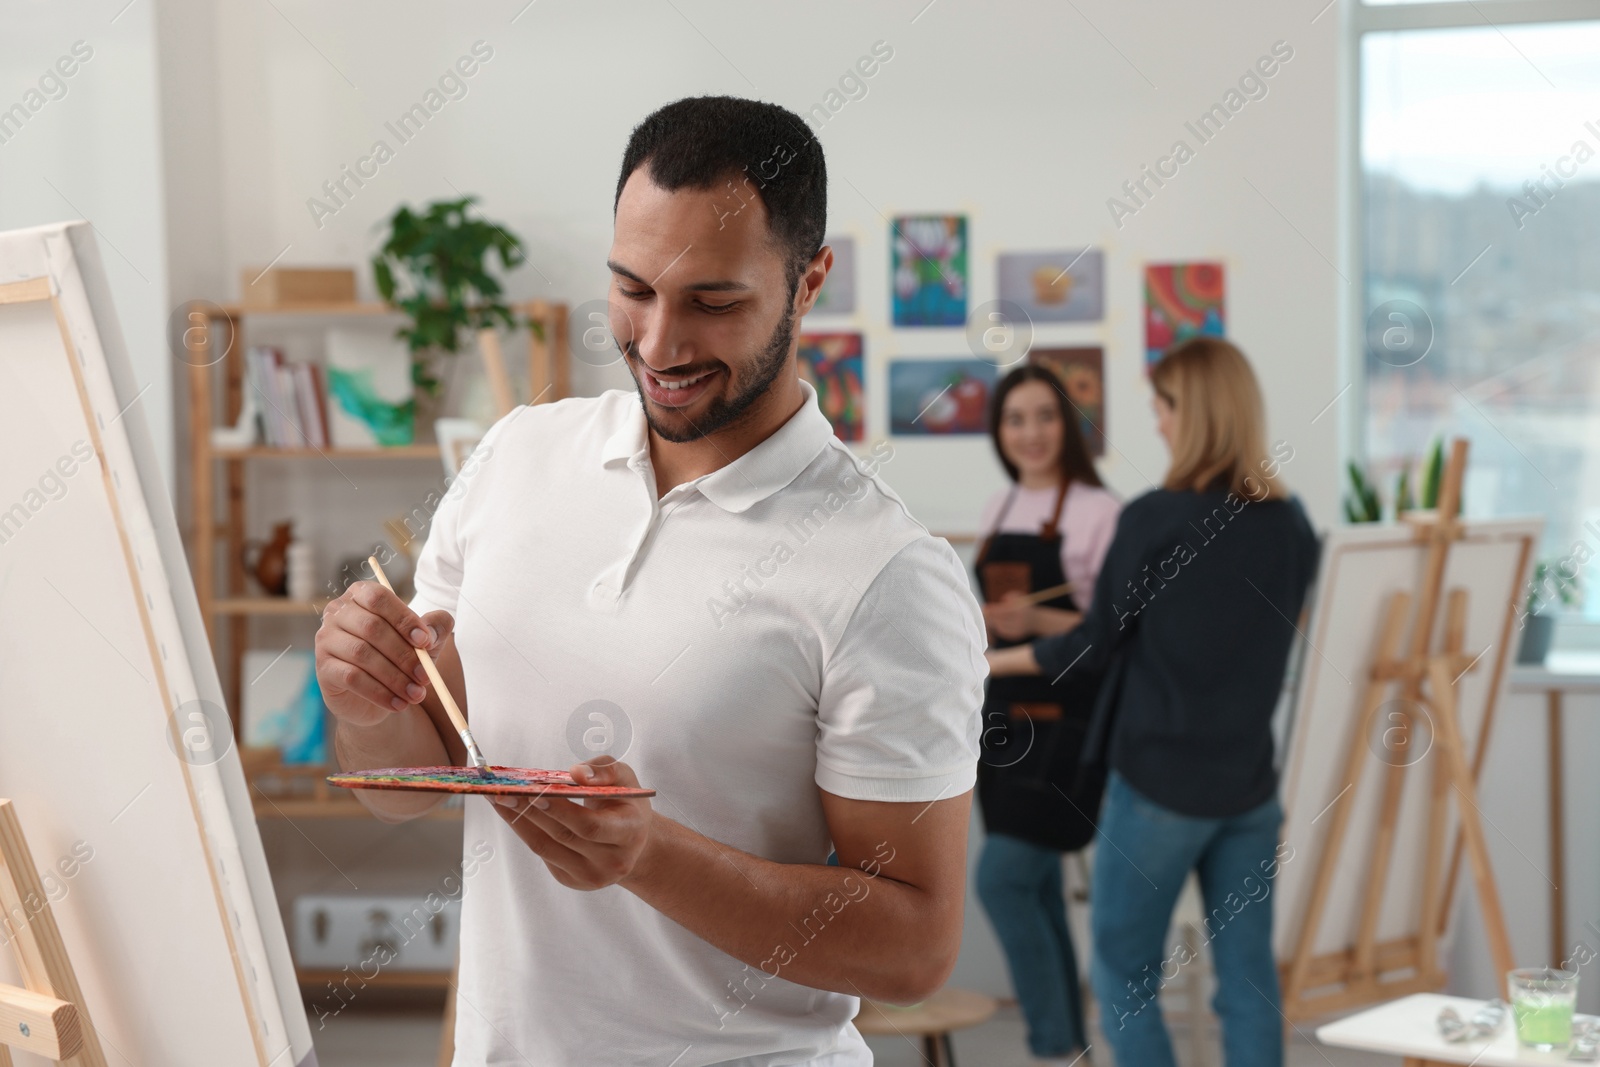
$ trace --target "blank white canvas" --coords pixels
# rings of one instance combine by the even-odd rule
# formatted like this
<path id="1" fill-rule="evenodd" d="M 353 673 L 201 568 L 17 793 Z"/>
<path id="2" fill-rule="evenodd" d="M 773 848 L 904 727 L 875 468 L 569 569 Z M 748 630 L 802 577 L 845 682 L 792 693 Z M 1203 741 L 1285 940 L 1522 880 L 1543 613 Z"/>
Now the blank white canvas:
<path id="1" fill-rule="evenodd" d="M 1346 796 L 1345 764 L 1389 597 L 1400 590 L 1417 595 L 1427 548 L 1413 540 L 1410 527 L 1363 525 L 1335 529 L 1326 536 L 1283 768 L 1284 842 L 1294 847 L 1294 857 L 1281 866 L 1275 890 L 1275 950 L 1280 961 L 1292 958 L 1337 802 L 1354 805 L 1314 946 L 1315 956 L 1355 945 L 1363 894 L 1367 886 L 1387 765 L 1373 754 L 1384 751 L 1380 734 L 1392 725 L 1383 707 L 1362 743 L 1369 746 L 1358 782 Z M 1459 587 L 1468 591 L 1465 654 L 1482 658 L 1454 684 L 1469 765 L 1481 734 L 1492 685 L 1506 686 L 1504 663 L 1517 635 L 1510 608 L 1522 591 L 1530 545 L 1537 544 L 1543 520 L 1528 518 L 1468 522 L 1464 538 L 1451 546 L 1430 651 L 1442 648 L 1448 592 Z M 1429 792 L 1438 751 L 1431 749 L 1407 768 L 1383 905 L 1375 934 L 1378 943 L 1414 934 L 1420 929 L 1420 904 Z M 1452 806 L 1443 858 L 1447 869 L 1458 823 Z M 1413 736 L 1428 738 L 1426 727 Z"/>
<path id="2" fill-rule="evenodd" d="M 53 909 L 107 1058 L 111 1064 L 254 1064 L 306 1067 L 316 1060 L 236 749 L 214 762 L 182 760 L 171 740 L 175 713 L 185 729 L 198 700 L 222 709 L 223 697 L 175 524 L 89 224 L 72 223 L 0 234 L 0 286 L 42 278 L 54 300 L 0 303 L 0 681 L 0 795 L 13 799 L 37 865 L 55 880 Z M 20 981 L 10 951 L 0 949 L 0 982 Z M 75 853 L 91 853 L 67 878 L 56 864 Z"/>

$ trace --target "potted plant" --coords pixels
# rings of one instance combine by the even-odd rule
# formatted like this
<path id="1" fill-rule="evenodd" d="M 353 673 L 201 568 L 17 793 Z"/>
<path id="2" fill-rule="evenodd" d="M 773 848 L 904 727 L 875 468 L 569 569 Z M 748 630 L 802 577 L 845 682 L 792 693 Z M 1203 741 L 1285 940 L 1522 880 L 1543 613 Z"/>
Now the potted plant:
<path id="1" fill-rule="evenodd" d="M 1351 489 L 1350 495 L 1344 499 L 1344 510 L 1346 519 L 1351 523 L 1375 523 L 1380 521 L 1382 508 L 1378 493 L 1362 470 L 1352 461 L 1347 466 Z"/>
<path id="2" fill-rule="evenodd" d="M 479 330 L 500 325 L 513 330 L 520 320 L 501 299 L 502 285 L 491 271 L 491 254 L 499 258 L 500 270 L 513 270 L 526 260 L 521 242 L 501 225 L 469 213 L 477 198 L 470 196 L 432 202 L 416 213 L 404 204 L 388 220 L 389 235 L 372 261 L 376 287 L 384 302 L 406 315 L 409 321 L 395 333 L 407 341 L 411 357 L 417 440 L 432 441 L 434 419 L 444 412 L 443 363 Z"/>
<path id="3" fill-rule="evenodd" d="M 1535 566 L 1528 588 L 1528 594 L 1522 619 L 1522 636 L 1516 661 L 1521 664 L 1543 664 L 1551 644 L 1555 626 L 1555 614 L 1542 611 L 1555 601 L 1568 608 L 1578 605 L 1580 597 L 1580 582 L 1577 570 L 1570 576 L 1565 574 L 1559 562 L 1540 561 Z"/>
<path id="4" fill-rule="evenodd" d="M 1394 513 L 1396 520 L 1414 510 L 1436 510 L 1441 488 L 1445 461 L 1443 437 L 1435 437 L 1419 473 L 1415 474 L 1409 464 L 1401 467 L 1396 477 L 1394 496 Z M 1350 489 L 1344 501 L 1344 510 L 1347 521 L 1354 523 L 1375 523 L 1381 521 L 1383 508 L 1382 500 L 1372 479 L 1352 461 L 1347 466 Z M 1458 500 L 1457 515 L 1461 514 L 1462 502 Z"/>

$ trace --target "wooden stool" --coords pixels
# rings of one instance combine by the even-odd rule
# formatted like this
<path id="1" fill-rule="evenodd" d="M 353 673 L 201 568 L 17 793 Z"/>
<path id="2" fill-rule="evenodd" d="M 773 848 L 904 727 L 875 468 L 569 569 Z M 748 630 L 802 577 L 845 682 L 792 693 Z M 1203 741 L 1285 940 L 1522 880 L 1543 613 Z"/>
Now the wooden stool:
<path id="1" fill-rule="evenodd" d="M 882 1005 L 864 998 L 854 1024 L 863 1035 L 921 1037 L 922 1055 L 934 1067 L 956 1067 L 950 1036 L 951 1031 L 972 1027 L 988 1021 L 996 1012 L 998 1005 L 994 998 L 969 990 L 946 987 L 922 1002 L 910 1006 Z"/>

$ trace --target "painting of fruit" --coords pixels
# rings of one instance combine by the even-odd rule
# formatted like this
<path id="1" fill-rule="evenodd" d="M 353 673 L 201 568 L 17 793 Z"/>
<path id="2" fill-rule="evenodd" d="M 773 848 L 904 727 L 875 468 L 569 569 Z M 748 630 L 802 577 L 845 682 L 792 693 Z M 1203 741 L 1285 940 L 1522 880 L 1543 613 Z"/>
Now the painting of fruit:
<path id="1" fill-rule="evenodd" d="M 914 359 L 890 361 L 889 366 L 890 415 L 891 433 L 909 435 L 986 434 L 988 427 L 988 408 L 998 373 L 994 365 L 984 360 L 964 359 Z"/>
<path id="2" fill-rule="evenodd" d="M 1033 323 L 1098 321 L 1103 318 L 1104 298 L 1104 267 L 1102 250 L 1096 248 L 1067 248 L 1054 251 L 1000 253 L 996 258 L 998 299 L 1016 304 Z"/>

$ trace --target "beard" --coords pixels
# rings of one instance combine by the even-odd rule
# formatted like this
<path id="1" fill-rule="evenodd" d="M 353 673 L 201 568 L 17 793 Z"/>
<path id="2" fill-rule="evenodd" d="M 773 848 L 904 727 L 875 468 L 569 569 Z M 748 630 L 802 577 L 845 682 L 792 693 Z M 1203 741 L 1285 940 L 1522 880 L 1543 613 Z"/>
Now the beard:
<path id="1" fill-rule="evenodd" d="M 634 378 L 648 425 L 663 439 L 672 443 L 686 443 L 704 438 L 736 424 L 769 390 L 786 365 L 794 335 L 794 305 L 789 302 L 780 321 L 764 346 L 743 363 L 748 381 L 734 396 L 713 396 L 708 408 L 696 423 L 681 415 L 675 421 L 666 421 L 656 416 L 639 380 L 640 371 L 633 366 L 638 359 L 631 343 L 624 352 L 630 372 Z"/>

